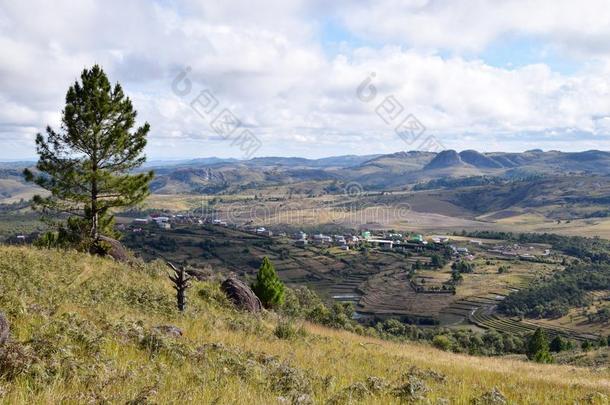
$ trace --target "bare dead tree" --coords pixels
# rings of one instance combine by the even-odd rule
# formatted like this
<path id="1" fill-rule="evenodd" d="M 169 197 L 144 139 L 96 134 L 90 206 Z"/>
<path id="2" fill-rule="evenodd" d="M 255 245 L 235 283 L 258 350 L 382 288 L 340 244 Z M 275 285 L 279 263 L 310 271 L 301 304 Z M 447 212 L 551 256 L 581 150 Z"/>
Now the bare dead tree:
<path id="1" fill-rule="evenodd" d="M 187 273 L 184 266 L 177 268 L 170 262 L 168 260 L 167 264 L 172 270 L 174 274 L 170 274 L 169 277 L 173 284 L 173 288 L 176 290 L 177 306 L 180 311 L 184 311 L 186 306 L 186 291 L 190 286 L 190 281 L 192 277 Z"/>

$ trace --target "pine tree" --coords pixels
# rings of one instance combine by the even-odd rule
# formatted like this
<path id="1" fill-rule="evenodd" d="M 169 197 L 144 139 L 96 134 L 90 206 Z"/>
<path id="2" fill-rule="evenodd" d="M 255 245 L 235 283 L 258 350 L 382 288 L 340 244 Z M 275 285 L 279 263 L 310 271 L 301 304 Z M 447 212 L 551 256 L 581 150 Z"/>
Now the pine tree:
<path id="1" fill-rule="evenodd" d="M 283 304 L 284 300 L 284 285 L 277 275 L 274 267 L 267 257 L 264 257 L 258 272 L 256 281 L 253 285 L 252 288 L 254 292 L 261 301 L 262 304 L 267 308 L 275 307 Z"/>
<path id="2" fill-rule="evenodd" d="M 80 79 L 70 86 L 66 95 L 66 104 L 62 114 L 62 125 L 58 132 L 47 126 L 46 137 L 39 133 L 35 139 L 39 160 L 36 167 L 39 173 L 35 174 L 29 170 L 23 171 L 26 179 L 51 192 L 49 197 L 34 196 L 34 207 L 42 210 L 43 214 L 68 214 L 67 227 L 61 226 L 59 233 L 82 248 L 97 253 L 103 253 L 100 235 L 112 235 L 113 218 L 111 212 L 113 208 L 128 206 L 141 202 L 149 193 L 148 184 L 153 176 L 153 172 L 133 174 L 132 170 L 145 163 L 145 157 L 142 153 L 146 143 L 146 136 L 150 128 L 148 122 L 132 131 L 137 113 L 117 82 L 112 88 L 105 72 L 97 64 L 90 69 L 83 70 Z"/>
<path id="3" fill-rule="evenodd" d="M 567 342 L 561 336 L 557 335 L 551 342 L 549 346 L 550 351 L 553 352 L 558 353 L 567 349 Z"/>
<path id="4" fill-rule="evenodd" d="M 544 363 L 548 363 L 552 362 L 552 358 L 550 354 L 549 348 L 549 344 L 546 336 L 544 332 L 541 328 L 538 328 L 528 341 L 527 345 L 526 352 L 528 359 L 533 360 L 537 362 Z"/>

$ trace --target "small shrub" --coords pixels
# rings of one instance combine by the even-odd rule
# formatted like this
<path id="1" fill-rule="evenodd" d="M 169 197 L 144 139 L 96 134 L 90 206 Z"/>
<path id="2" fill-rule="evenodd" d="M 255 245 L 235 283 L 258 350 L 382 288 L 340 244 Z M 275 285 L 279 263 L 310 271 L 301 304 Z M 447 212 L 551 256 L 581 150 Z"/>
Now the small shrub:
<path id="1" fill-rule="evenodd" d="M 197 293 L 200 298 L 206 302 L 215 306 L 220 307 L 229 307 L 230 303 L 226 295 L 220 288 L 220 284 L 215 282 L 205 282 L 201 283 L 201 287 Z"/>
<path id="2" fill-rule="evenodd" d="M 432 342 L 434 346 L 435 347 L 442 350 L 446 351 L 450 350 L 452 346 L 452 342 L 450 338 L 444 335 L 438 335 L 434 337 Z"/>
<path id="3" fill-rule="evenodd" d="M 472 405 L 504 405 L 508 403 L 507 399 L 504 395 L 498 388 L 494 387 L 493 389 L 485 393 L 480 397 L 472 400 Z"/>
<path id="4" fill-rule="evenodd" d="M 393 392 L 395 396 L 409 401 L 420 400 L 424 398 L 429 389 L 425 382 L 419 378 L 415 376 L 410 376 L 406 382 L 399 386 L 395 388 Z"/>
<path id="5" fill-rule="evenodd" d="M 278 323 L 274 331 L 274 335 L 280 339 L 291 340 L 303 335 L 305 333 L 303 329 L 299 327 L 296 327 L 293 321 L 288 319 L 281 319 Z"/>
<path id="6" fill-rule="evenodd" d="M 20 375 L 28 373 L 30 369 L 38 360 L 31 348 L 14 341 L 9 341 L 0 347 L 0 376 L 10 381 Z"/>

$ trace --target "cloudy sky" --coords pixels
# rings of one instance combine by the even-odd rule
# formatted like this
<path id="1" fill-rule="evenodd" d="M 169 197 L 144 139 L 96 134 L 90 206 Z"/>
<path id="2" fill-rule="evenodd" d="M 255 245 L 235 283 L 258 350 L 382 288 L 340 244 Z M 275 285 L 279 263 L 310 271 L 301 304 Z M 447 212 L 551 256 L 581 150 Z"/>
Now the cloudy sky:
<path id="1" fill-rule="evenodd" d="M 214 116 L 227 111 L 240 122 L 239 132 L 246 129 L 261 142 L 256 156 L 282 155 L 316 157 L 344 154 L 386 153 L 427 147 L 419 141 L 431 138 L 447 148 L 489 151 L 521 151 L 534 148 L 567 150 L 610 149 L 610 11 L 605 0 L 500 0 L 423 0 L 301 1 L 297 0 L 237 1 L 143 1 L 20 1 L 0 0 L 0 160 L 34 158 L 33 136 L 48 124 L 58 128 L 66 90 L 85 67 L 100 63 L 113 82 L 119 81 L 132 99 L 141 119 L 152 125 L 147 153 L 151 160 L 214 156 L 242 158 L 240 145 L 213 129 Z M 199 115 L 190 105 L 206 89 L 215 107 L 208 115 Z M 399 137 L 394 130 L 408 116 L 417 120 L 411 138 Z M 188 72 L 184 81 L 175 79 L 182 72 Z"/>

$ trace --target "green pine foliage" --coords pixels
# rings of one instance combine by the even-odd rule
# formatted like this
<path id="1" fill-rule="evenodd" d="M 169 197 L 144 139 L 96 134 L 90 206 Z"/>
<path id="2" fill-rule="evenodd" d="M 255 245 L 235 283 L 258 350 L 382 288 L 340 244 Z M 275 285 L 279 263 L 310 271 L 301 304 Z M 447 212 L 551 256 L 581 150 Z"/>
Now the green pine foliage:
<path id="1" fill-rule="evenodd" d="M 253 291 L 258 297 L 265 308 L 271 308 L 280 306 L 284 303 L 285 293 L 285 289 L 283 283 L 279 278 L 274 267 L 268 258 L 264 257 L 258 272 L 256 281 L 252 287 Z"/>
<path id="2" fill-rule="evenodd" d="M 526 352 L 528 359 L 535 361 L 539 363 L 550 363 L 553 361 L 552 357 L 550 353 L 549 343 L 545 333 L 541 328 L 538 328 L 528 341 L 526 349 Z"/>
<path id="3" fill-rule="evenodd" d="M 551 352 L 558 353 L 562 351 L 567 350 L 569 345 L 567 341 L 563 338 L 561 336 L 557 335 L 551 342 L 549 347 Z"/>
<path id="4" fill-rule="evenodd" d="M 134 174 L 133 170 L 145 163 L 143 152 L 146 142 L 146 136 L 150 129 L 148 122 L 133 130 L 137 113 L 133 108 L 131 101 L 118 83 L 112 86 L 103 70 L 97 65 L 83 71 L 80 78 L 69 88 L 66 97 L 66 104 L 62 114 L 62 124 L 59 132 L 47 126 L 46 137 L 39 133 L 35 139 L 39 159 L 36 173 L 26 169 L 24 173 L 26 179 L 51 192 L 48 197 L 34 196 L 35 207 L 57 219 L 58 213 L 68 220 L 59 227 L 58 236 L 71 245 L 94 252 L 99 253 L 102 246 L 100 235 L 112 236 L 113 219 L 111 211 L 115 208 L 133 205 L 142 201 L 149 193 L 148 185 L 153 176 L 152 172 Z"/>

